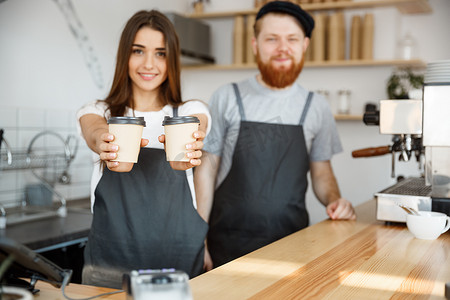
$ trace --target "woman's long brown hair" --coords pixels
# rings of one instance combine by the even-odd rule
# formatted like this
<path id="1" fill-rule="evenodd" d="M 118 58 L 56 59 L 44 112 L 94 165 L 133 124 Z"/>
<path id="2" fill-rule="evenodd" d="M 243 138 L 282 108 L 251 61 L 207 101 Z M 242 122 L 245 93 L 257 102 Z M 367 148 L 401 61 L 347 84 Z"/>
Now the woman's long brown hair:
<path id="1" fill-rule="evenodd" d="M 127 106 L 133 109 L 135 106 L 132 93 L 132 83 L 128 73 L 128 65 L 133 43 L 136 35 L 139 30 L 145 26 L 162 33 L 164 37 L 166 52 L 167 74 L 167 78 L 161 85 L 159 89 L 159 100 L 163 105 L 170 104 L 173 106 L 178 106 L 182 103 L 180 77 L 180 52 L 179 41 L 174 26 L 166 16 L 155 10 L 149 11 L 140 11 L 133 15 L 126 24 L 121 36 L 118 49 L 116 67 L 113 81 L 111 89 L 105 101 L 108 105 L 111 116 L 123 116 Z"/>

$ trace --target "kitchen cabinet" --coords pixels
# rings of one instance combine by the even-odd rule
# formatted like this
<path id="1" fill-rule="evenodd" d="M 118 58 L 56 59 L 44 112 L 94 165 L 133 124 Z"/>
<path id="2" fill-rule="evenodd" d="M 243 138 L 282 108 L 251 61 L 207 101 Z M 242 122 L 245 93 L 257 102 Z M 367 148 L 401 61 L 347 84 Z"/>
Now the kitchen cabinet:
<path id="1" fill-rule="evenodd" d="M 92 220 L 92 216 L 89 199 L 82 199 L 78 200 L 73 200 L 68 202 L 68 211 L 66 217 L 52 217 L 11 225 L 0 231 L 0 236 L 4 236 L 14 240 L 24 245 L 45 257 L 62 268 L 73 269 L 73 274 L 71 280 L 72 283 L 80 283 L 82 269 L 84 262 L 83 251 L 88 238 Z"/>
<path id="2" fill-rule="evenodd" d="M 72 270 L 71 283 L 82 283 L 82 269 L 84 265 L 84 249 L 87 242 L 87 237 L 70 243 L 69 245 L 56 248 L 52 250 L 41 252 L 38 253 L 46 258 L 61 268 L 66 269 Z"/>

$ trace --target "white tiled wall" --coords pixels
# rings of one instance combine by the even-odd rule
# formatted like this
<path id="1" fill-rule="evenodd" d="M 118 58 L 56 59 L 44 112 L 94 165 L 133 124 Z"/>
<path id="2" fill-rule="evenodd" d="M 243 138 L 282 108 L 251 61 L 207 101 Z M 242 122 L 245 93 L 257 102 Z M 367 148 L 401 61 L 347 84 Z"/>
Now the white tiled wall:
<path id="1" fill-rule="evenodd" d="M 32 145 L 33 153 L 39 154 L 46 151 L 60 157 L 64 156 L 64 142 L 69 135 L 74 135 L 78 143 L 74 158 L 67 169 L 71 179 L 69 185 L 56 182 L 53 187 L 68 200 L 89 197 L 90 181 L 92 166 L 91 152 L 81 137 L 77 134 L 75 111 L 58 109 L 32 109 L 12 107 L 0 107 L 0 129 L 4 129 L 4 137 L 12 149 L 13 161 L 18 162 L 20 153 L 26 153 L 32 139 L 42 132 L 49 131 L 55 133 L 63 139 L 61 141 L 55 134 L 47 134 L 39 136 Z M 25 199 L 25 186 L 41 182 L 33 173 L 31 169 L 11 169 L 7 167 L 6 147 L 2 143 L 0 161 L 0 204 L 7 207 L 19 205 Z M 65 168 L 65 162 L 62 158 L 58 161 L 62 163 L 57 170 L 58 176 Z M 41 175 L 44 171 L 53 172 L 53 168 L 38 168 L 34 170 Z"/>

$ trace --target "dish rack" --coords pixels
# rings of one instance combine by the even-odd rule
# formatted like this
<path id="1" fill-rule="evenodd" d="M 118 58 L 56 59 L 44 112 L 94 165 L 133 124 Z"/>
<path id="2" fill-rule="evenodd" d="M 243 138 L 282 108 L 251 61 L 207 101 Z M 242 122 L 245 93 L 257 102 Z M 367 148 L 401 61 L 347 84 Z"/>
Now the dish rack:
<path id="1" fill-rule="evenodd" d="M 56 183 L 66 184 L 70 183 L 69 167 L 75 156 L 78 149 L 78 138 L 74 135 L 68 135 L 65 140 L 60 134 L 53 131 L 42 131 L 35 135 L 31 140 L 26 150 L 20 150 L 14 151 L 5 139 L 0 140 L 2 146 L 0 153 L 0 171 L 22 170 L 29 169 L 34 176 L 38 179 L 39 185 L 27 185 L 24 198 L 17 206 L 5 208 L 0 203 L 0 228 L 4 228 L 9 225 L 45 218 L 57 216 L 64 218 L 67 214 L 66 198 L 54 188 Z M 57 145 L 51 147 L 47 146 L 38 146 L 38 141 L 42 142 L 46 138 L 57 141 Z M 37 195 L 45 195 L 46 197 L 32 197 Z M 55 197 L 57 201 L 53 201 Z"/>

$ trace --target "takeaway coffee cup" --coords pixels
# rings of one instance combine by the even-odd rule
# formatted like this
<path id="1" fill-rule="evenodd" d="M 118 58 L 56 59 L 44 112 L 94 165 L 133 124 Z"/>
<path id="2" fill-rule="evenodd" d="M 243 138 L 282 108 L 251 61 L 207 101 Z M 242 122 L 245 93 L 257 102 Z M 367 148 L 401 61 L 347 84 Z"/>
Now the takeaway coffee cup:
<path id="1" fill-rule="evenodd" d="M 165 138 L 165 145 L 166 157 L 167 161 L 189 161 L 189 157 L 186 157 L 186 153 L 191 152 L 185 148 L 186 144 L 194 142 L 195 138 L 193 137 L 193 133 L 198 130 L 199 124 L 200 122 L 198 118 L 193 116 L 181 116 L 173 117 L 165 116 L 162 125 L 164 126 Z"/>
<path id="2" fill-rule="evenodd" d="M 145 126 L 145 122 L 143 117 L 112 117 L 108 119 L 109 128 L 109 132 L 113 134 L 115 138 L 113 143 L 118 145 L 119 149 L 117 153 L 117 158 L 112 161 L 127 162 L 136 163 L 138 158 L 143 129 Z"/>
<path id="3" fill-rule="evenodd" d="M 407 226 L 410 232 L 418 239 L 433 240 L 437 239 L 441 234 L 449 230 L 450 226 L 450 218 L 445 213 L 425 211 L 421 211 L 419 216 L 407 214 Z"/>

